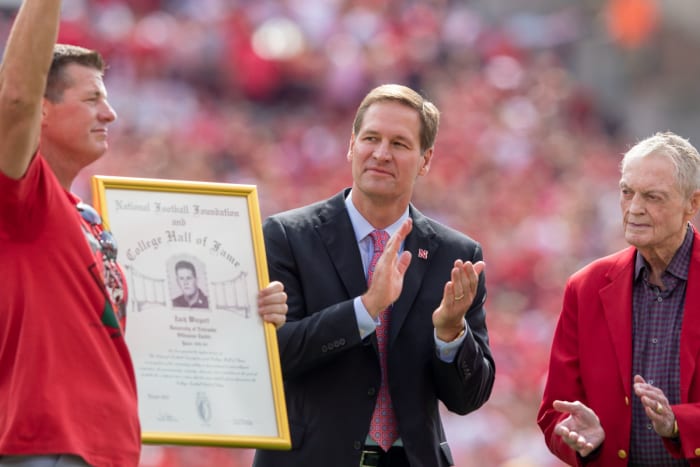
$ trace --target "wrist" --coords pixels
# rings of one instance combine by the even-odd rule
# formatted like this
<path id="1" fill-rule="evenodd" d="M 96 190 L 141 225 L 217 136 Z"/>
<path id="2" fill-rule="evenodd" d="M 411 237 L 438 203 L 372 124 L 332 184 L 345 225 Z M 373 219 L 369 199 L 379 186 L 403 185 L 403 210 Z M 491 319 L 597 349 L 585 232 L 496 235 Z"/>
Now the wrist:
<path id="1" fill-rule="evenodd" d="M 456 328 L 450 328 L 446 329 L 436 330 L 436 334 L 438 338 L 442 341 L 447 343 L 452 342 L 459 339 L 466 333 L 466 328 L 463 323 L 460 327 Z"/>
<path id="2" fill-rule="evenodd" d="M 360 297 L 360 299 L 366 310 L 373 320 L 376 320 L 381 312 L 386 307 L 382 308 L 378 305 L 374 303 L 374 301 L 367 295 L 369 294 L 365 294 Z"/>

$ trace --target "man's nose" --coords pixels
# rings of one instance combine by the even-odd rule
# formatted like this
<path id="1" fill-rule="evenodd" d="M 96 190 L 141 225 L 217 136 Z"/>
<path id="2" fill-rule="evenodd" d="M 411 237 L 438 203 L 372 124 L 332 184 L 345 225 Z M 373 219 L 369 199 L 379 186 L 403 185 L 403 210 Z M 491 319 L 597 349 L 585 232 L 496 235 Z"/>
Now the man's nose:
<path id="1" fill-rule="evenodd" d="M 631 199 L 629 205 L 629 212 L 645 212 L 645 205 L 644 198 L 639 193 L 635 193 Z"/>
<path id="2" fill-rule="evenodd" d="M 387 159 L 391 157 L 390 143 L 387 141 L 382 141 L 375 149 L 372 156 L 376 159 Z"/>
<path id="3" fill-rule="evenodd" d="M 118 116 L 116 112 L 107 100 L 103 100 L 99 110 L 98 116 L 101 121 L 109 123 L 113 122 L 117 120 Z"/>

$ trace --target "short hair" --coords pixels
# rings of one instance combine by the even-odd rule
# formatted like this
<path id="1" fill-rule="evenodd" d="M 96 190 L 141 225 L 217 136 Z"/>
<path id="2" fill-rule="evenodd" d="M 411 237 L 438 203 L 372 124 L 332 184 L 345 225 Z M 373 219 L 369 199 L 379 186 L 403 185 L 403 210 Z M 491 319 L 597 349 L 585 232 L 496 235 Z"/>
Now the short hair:
<path id="1" fill-rule="evenodd" d="M 629 161 L 653 154 L 659 154 L 668 157 L 674 164 L 676 171 L 676 179 L 681 193 L 688 197 L 695 191 L 700 189 L 700 155 L 695 147 L 686 139 L 670 131 L 657 133 L 637 143 L 625 153 L 620 164 L 620 170 L 623 171 Z"/>
<path id="2" fill-rule="evenodd" d="M 69 64 L 76 64 L 95 69 L 102 73 L 105 71 L 105 63 L 103 58 L 97 51 L 74 45 L 64 44 L 55 44 L 53 52 L 53 57 L 48 75 L 44 96 L 48 100 L 55 103 L 61 101 L 64 90 L 68 88 L 71 84 L 63 71 Z"/>
<path id="3" fill-rule="evenodd" d="M 440 114 L 436 106 L 411 88 L 397 84 L 385 84 L 374 88 L 364 97 L 357 110 L 353 125 L 353 133 L 358 134 L 362 126 L 364 116 L 368 108 L 377 102 L 392 101 L 405 105 L 417 111 L 421 122 L 420 135 L 421 154 L 434 146 L 439 124 Z"/>
<path id="4" fill-rule="evenodd" d="M 191 271 L 195 277 L 197 276 L 195 266 L 189 261 L 183 260 L 179 260 L 175 265 L 175 269 L 176 273 L 179 269 L 187 269 Z"/>

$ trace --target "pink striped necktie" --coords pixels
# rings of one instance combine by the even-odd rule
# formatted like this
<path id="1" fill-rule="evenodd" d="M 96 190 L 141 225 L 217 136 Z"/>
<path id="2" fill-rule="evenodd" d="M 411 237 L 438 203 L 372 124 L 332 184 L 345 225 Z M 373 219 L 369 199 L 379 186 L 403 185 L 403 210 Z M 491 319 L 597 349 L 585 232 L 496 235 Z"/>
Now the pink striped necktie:
<path id="1" fill-rule="evenodd" d="M 387 373 L 387 360 L 390 308 L 389 306 L 379 314 L 380 323 L 376 330 L 380 358 L 381 378 L 381 385 L 370 425 L 370 436 L 384 451 L 388 450 L 398 437 L 398 429 L 389 391 Z M 368 268 L 368 285 L 370 284 L 378 260 L 382 253 L 389 238 L 388 233 L 382 230 L 375 230 L 369 233 L 375 249 Z"/>

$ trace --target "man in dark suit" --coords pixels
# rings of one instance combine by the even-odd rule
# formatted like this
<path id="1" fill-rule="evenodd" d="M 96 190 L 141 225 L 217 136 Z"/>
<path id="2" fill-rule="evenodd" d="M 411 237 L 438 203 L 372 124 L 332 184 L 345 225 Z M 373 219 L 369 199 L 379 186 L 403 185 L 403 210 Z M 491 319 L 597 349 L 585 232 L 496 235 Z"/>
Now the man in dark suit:
<path id="1" fill-rule="evenodd" d="M 330 199 L 268 218 L 263 225 L 270 278 L 282 282 L 288 295 L 287 324 L 278 331 L 278 335 L 292 441 L 292 451 L 257 451 L 255 467 L 339 467 L 384 466 L 440 467 L 454 464 L 439 416 L 439 400 L 451 411 L 462 415 L 478 409 L 490 397 L 495 369 L 488 343 L 484 305 L 486 294 L 481 247 L 476 241 L 421 214 L 410 202 L 416 177 L 428 174 L 439 121 L 438 109 L 411 89 L 398 85 L 383 85 L 371 91 L 358 108 L 347 156 L 352 168 L 353 185 Z"/>

